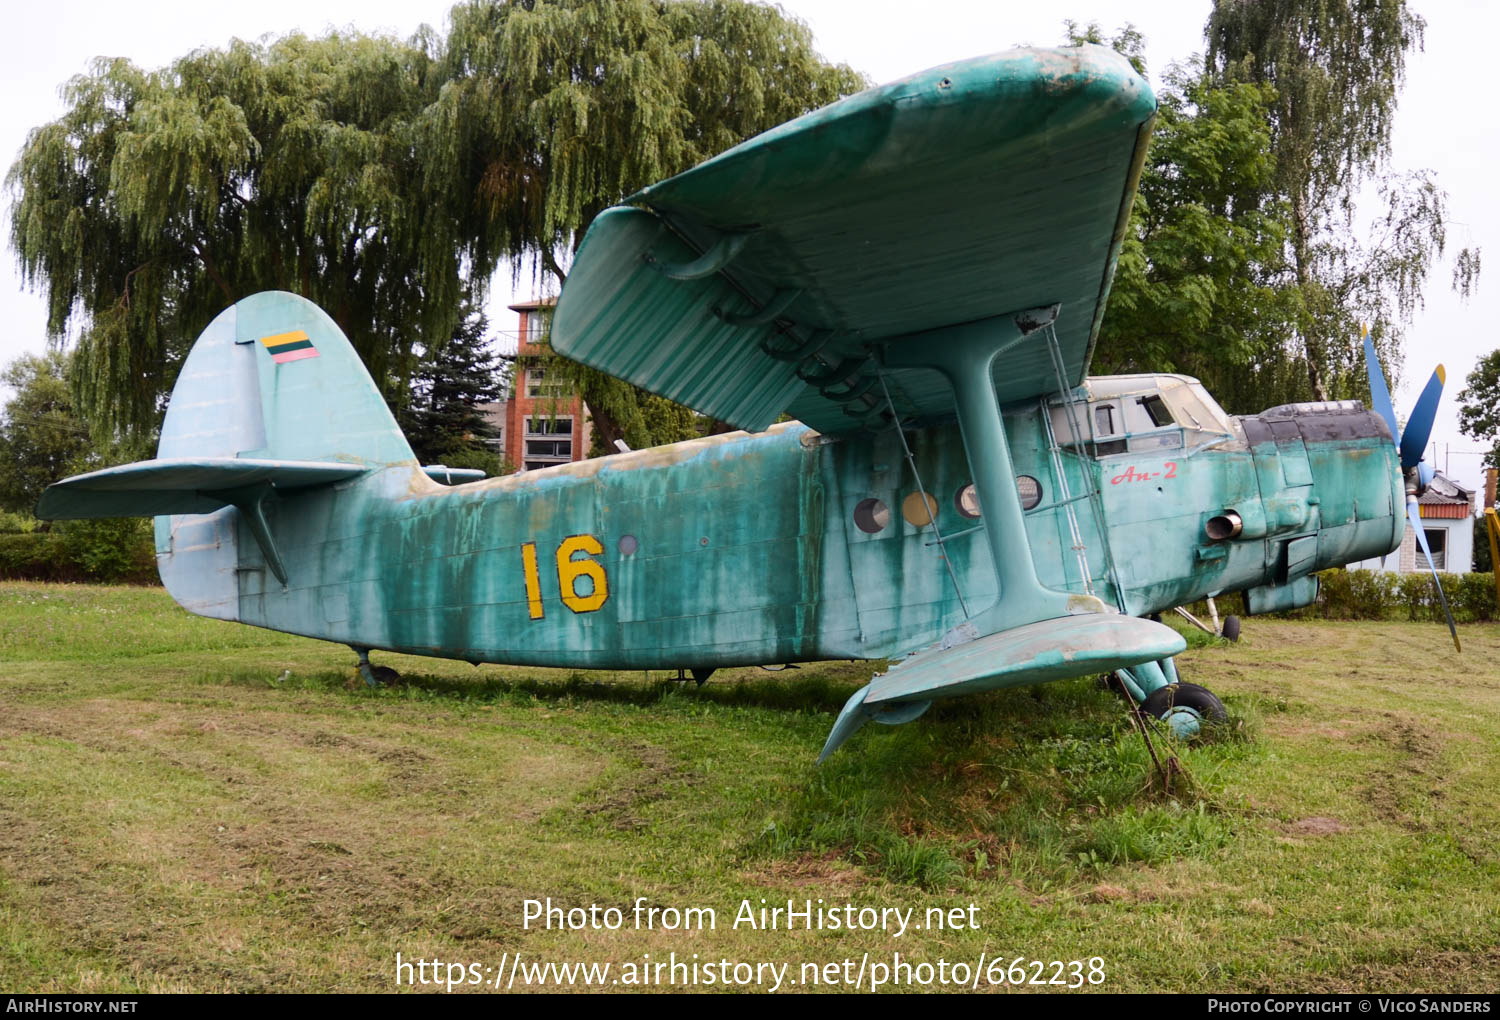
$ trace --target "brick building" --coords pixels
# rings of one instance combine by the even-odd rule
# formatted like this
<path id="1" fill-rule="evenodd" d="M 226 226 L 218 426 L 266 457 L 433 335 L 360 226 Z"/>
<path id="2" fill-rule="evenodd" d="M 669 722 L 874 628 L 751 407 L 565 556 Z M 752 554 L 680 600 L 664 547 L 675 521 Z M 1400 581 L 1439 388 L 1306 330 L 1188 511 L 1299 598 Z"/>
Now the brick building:
<path id="1" fill-rule="evenodd" d="M 509 398 L 500 405 L 493 405 L 491 412 L 503 422 L 500 442 L 503 459 L 520 470 L 535 470 L 587 458 L 591 435 L 581 398 L 564 380 L 549 376 L 539 362 L 546 351 L 536 343 L 546 334 L 546 318 L 555 299 L 548 298 L 509 306 L 518 316 L 517 347 Z"/>

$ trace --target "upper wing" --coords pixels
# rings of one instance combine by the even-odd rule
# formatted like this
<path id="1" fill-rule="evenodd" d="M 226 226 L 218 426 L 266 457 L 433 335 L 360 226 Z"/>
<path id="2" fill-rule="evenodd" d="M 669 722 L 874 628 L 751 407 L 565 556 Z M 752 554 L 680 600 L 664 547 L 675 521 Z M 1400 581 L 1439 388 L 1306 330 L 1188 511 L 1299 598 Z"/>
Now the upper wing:
<path id="1" fill-rule="evenodd" d="M 636 195 L 594 219 L 553 314 L 552 343 L 558 352 L 743 428 L 758 431 L 786 412 L 827 433 L 845 432 L 885 407 L 874 360 L 883 345 L 924 342 L 923 331 L 1060 303 L 1057 325 L 1069 385 L 1081 382 L 1098 328 L 1156 104 L 1153 94 L 1124 58 L 1103 47 L 1024 49 L 938 67 L 854 96 L 787 123 Z M 952 416 L 950 389 L 930 370 L 887 370 L 886 380 L 901 416 L 927 420 Z M 1029 353 L 998 360 L 997 389 L 1002 402 L 1056 390 L 1056 379 L 1044 346 L 1029 345 Z"/>

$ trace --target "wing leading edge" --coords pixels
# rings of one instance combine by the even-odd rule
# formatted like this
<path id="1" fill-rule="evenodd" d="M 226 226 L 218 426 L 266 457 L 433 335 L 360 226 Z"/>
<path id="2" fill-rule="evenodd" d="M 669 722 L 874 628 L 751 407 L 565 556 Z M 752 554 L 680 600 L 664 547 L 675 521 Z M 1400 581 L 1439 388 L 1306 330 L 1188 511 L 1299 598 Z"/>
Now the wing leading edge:
<path id="1" fill-rule="evenodd" d="M 638 194 L 595 220 L 578 254 L 554 315 L 552 343 L 559 352 L 747 429 L 759 430 L 786 412 L 829 434 L 847 431 L 884 409 L 884 395 L 873 373 L 881 351 L 933 329 L 1060 303 L 1057 329 L 1069 385 L 1079 383 L 1086 369 L 1138 175 L 1156 99 L 1124 58 L 1103 47 L 1025 49 L 937 67 L 810 113 Z M 954 416 L 952 393 L 935 372 L 893 368 L 885 380 L 903 418 L 942 420 Z M 1003 402 L 1057 389 L 1046 349 L 1035 347 L 996 365 L 997 390 Z"/>

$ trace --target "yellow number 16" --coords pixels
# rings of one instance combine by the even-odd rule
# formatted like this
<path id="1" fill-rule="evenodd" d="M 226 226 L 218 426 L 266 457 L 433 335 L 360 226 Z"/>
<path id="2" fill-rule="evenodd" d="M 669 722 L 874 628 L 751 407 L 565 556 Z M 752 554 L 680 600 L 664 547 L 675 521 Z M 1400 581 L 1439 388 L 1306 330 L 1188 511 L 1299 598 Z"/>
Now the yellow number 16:
<path id="1" fill-rule="evenodd" d="M 600 609 L 609 596 L 607 578 L 603 565 L 589 557 L 601 555 L 604 547 L 596 537 L 587 534 L 568 537 L 561 542 L 556 551 L 556 563 L 562 601 L 566 607 L 576 613 L 592 612 Z M 531 619 L 542 619 L 544 614 L 541 595 L 535 543 L 524 543 L 521 548 L 529 613 Z M 591 592 L 580 595 L 578 584 L 580 577 L 588 577 L 592 583 Z"/>

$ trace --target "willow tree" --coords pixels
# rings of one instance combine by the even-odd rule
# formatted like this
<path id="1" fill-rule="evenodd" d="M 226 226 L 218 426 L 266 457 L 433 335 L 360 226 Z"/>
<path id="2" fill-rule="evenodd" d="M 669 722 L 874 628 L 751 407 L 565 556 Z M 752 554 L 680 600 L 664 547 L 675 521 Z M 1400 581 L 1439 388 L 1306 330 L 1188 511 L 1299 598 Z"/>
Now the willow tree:
<path id="1" fill-rule="evenodd" d="M 496 264 L 484 223 L 473 219 L 470 191 L 462 179 L 438 179 L 428 172 L 422 149 L 430 141 L 425 113 L 439 86 L 430 44 L 337 34 L 314 40 L 294 35 L 266 44 L 235 42 L 224 50 L 199 50 L 158 71 L 142 70 L 124 59 L 102 60 L 64 88 L 68 109 L 60 119 L 32 131 L 7 180 L 14 197 L 11 242 L 29 283 L 46 291 L 49 335 L 62 340 L 76 324 L 78 337 L 74 382 L 91 423 L 102 430 L 149 427 L 190 341 L 224 306 L 259 290 L 277 288 L 297 292 L 321 304 L 343 328 L 376 377 L 393 394 L 404 393 L 419 337 L 451 335 L 470 280 L 485 280 Z"/>
<path id="2" fill-rule="evenodd" d="M 1207 24 L 1208 63 L 1221 80 L 1266 83 L 1276 90 L 1269 121 L 1276 160 L 1276 187 L 1291 209 L 1288 260 L 1302 299 L 1293 340 L 1305 365 L 1310 393 L 1319 400 L 1361 393 L 1364 385 L 1358 324 L 1365 319 L 1386 355 L 1399 353 L 1403 329 L 1420 303 L 1430 268 L 1443 253 L 1446 241 L 1446 196 L 1428 171 L 1399 175 L 1390 171 L 1390 137 L 1408 55 L 1421 48 L 1425 22 L 1398 0 L 1217 0 Z M 1478 252 L 1465 250 L 1456 260 L 1454 287 L 1466 295 L 1478 279 Z M 1372 185 L 1381 205 L 1378 213 L 1362 216 L 1355 206 L 1361 189 Z"/>
<path id="3" fill-rule="evenodd" d="M 15 200 L 11 240 L 29 284 L 46 290 L 52 338 L 79 337 L 74 381 L 89 419 L 103 431 L 150 426 L 191 339 L 224 306 L 259 289 L 289 289 L 320 303 L 343 328 L 394 405 L 406 400 L 419 351 L 438 352 L 457 327 L 462 300 L 479 296 L 501 260 L 538 267 L 561 283 L 570 255 L 595 214 L 634 191 L 864 84 L 849 68 L 829 66 L 814 53 L 808 29 L 776 8 L 731 0 L 477 0 L 454 7 L 447 41 L 425 31 L 411 42 L 339 34 L 197 51 L 161 70 L 146 71 L 125 60 L 102 61 L 66 86 L 68 110 L 59 120 L 34 130 L 7 179 Z M 681 421 L 681 414 L 643 416 L 637 390 L 576 365 L 573 369 L 603 434 L 643 446 L 654 441 L 647 420 Z"/>
<path id="4" fill-rule="evenodd" d="M 429 113 L 440 149 L 432 169 L 441 179 L 477 173 L 476 206 L 514 264 L 561 286 L 573 253 L 595 215 L 650 183 L 682 171 L 758 133 L 865 86 L 863 78 L 844 65 L 829 65 L 816 54 L 808 27 L 775 7 L 735 0 L 521 0 L 506 3 L 479 0 L 454 7 L 444 62 L 445 85 Z M 689 418 L 652 405 L 643 393 L 623 382 L 558 357 L 557 369 L 579 385 L 606 450 L 619 438 L 636 447 L 681 438 Z"/>

